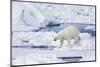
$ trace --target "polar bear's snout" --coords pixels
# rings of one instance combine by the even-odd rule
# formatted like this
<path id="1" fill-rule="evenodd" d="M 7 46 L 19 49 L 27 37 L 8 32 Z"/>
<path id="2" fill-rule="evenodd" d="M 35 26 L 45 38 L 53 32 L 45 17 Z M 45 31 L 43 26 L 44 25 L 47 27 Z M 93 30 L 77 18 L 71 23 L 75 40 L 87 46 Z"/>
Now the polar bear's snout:
<path id="1" fill-rule="evenodd" d="M 55 41 L 58 39 L 54 38 L 54 42 Z"/>
<path id="2" fill-rule="evenodd" d="M 58 38 L 56 37 L 55 36 L 54 41 L 57 41 Z"/>

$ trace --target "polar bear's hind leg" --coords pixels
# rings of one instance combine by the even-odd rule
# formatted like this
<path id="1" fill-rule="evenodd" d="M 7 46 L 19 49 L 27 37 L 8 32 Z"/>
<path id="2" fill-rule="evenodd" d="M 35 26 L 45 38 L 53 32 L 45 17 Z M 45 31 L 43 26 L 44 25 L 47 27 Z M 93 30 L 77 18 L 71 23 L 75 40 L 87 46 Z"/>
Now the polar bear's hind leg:
<path id="1" fill-rule="evenodd" d="M 80 40 L 81 40 L 79 36 L 75 38 L 75 40 L 74 44 L 80 45 Z"/>
<path id="2" fill-rule="evenodd" d="M 67 45 L 68 47 L 72 47 L 71 43 L 71 39 L 67 39 Z"/>

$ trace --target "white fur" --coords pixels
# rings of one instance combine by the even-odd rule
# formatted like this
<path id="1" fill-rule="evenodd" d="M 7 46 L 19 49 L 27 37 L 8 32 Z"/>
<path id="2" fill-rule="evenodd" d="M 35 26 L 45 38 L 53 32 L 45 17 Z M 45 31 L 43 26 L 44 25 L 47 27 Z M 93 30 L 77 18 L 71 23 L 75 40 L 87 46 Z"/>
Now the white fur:
<path id="1" fill-rule="evenodd" d="M 63 45 L 64 40 L 67 40 L 68 44 L 68 46 L 71 46 L 71 40 L 74 39 L 75 40 L 74 44 L 79 42 L 80 39 L 79 36 L 80 31 L 74 26 L 69 26 L 64 29 L 65 30 L 60 31 L 55 39 L 58 40 L 59 38 L 60 42 L 60 47 L 64 46 Z"/>

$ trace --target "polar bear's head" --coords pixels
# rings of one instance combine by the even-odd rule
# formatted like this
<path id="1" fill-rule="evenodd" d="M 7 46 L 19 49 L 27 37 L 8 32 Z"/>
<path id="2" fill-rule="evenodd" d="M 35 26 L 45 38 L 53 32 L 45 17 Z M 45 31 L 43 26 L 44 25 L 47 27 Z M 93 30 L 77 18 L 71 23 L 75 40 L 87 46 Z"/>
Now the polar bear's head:
<path id="1" fill-rule="evenodd" d="M 57 35 L 55 38 L 54 36 L 54 41 L 58 40 L 59 38 Z"/>
<path id="2" fill-rule="evenodd" d="M 54 41 L 58 40 L 63 38 L 63 37 L 62 33 L 58 32 L 60 33 L 56 33 L 58 34 L 54 37 Z"/>

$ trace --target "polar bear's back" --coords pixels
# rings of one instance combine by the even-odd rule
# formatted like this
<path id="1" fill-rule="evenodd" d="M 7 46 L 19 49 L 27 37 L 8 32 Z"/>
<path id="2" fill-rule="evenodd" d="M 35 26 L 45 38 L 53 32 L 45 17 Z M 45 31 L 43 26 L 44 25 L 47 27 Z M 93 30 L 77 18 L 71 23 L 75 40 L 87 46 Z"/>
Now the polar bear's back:
<path id="1" fill-rule="evenodd" d="M 72 38 L 76 36 L 79 36 L 79 32 L 80 33 L 78 29 L 74 26 L 69 26 L 67 27 L 63 30 L 58 33 L 59 36 L 62 37 L 68 38 Z M 63 34 L 63 35 L 62 36 L 62 34 Z"/>

